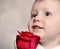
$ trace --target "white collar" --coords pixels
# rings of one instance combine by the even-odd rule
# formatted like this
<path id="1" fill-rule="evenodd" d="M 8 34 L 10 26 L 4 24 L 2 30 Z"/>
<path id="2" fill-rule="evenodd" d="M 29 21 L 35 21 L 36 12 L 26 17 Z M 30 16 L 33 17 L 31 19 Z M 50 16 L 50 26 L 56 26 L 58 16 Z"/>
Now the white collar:
<path id="1" fill-rule="evenodd" d="M 51 49 L 60 49 L 60 45 L 57 46 Z"/>
<path id="2" fill-rule="evenodd" d="M 44 49 L 39 43 L 36 49 Z"/>
<path id="3" fill-rule="evenodd" d="M 43 48 L 39 43 L 36 49 L 46 49 L 44 48 Z M 51 49 L 60 49 L 60 45 L 58 46 L 57 46 Z"/>

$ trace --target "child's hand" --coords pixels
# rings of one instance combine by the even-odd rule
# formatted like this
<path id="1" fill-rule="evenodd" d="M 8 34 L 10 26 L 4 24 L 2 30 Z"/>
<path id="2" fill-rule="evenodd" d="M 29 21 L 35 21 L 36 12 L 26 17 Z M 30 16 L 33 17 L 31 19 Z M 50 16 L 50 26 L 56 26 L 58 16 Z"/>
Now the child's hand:
<path id="1" fill-rule="evenodd" d="M 39 42 L 40 38 L 40 37 L 36 35 L 33 35 L 32 33 L 25 31 L 27 32 L 21 32 L 21 34 L 18 30 L 19 35 L 16 36 L 16 43 L 17 49 L 36 49 L 36 48 Z"/>

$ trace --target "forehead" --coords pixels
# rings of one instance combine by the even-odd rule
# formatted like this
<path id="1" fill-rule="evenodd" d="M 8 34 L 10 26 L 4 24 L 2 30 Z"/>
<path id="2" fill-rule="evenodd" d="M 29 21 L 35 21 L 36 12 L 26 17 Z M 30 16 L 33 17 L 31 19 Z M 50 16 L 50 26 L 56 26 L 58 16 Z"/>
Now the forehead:
<path id="1" fill-rule="evenodd" d="M 60 3 L 59 4 L 56 0 L 36 0 L 33 6 L 33 9 L 37 9 L 44 8 L 54 8 L 52 9 L 60 7 L 60 4 L 59 6 Z"/>

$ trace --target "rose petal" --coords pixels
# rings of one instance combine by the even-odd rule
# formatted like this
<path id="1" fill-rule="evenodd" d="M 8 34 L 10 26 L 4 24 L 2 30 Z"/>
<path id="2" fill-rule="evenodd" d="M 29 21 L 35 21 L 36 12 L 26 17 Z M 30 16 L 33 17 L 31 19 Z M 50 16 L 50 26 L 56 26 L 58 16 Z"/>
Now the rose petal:
<path id="1" fill-rule="evenodd" d="M 39 42 L 40 38 L 39 36 L 32 34 L 34 33 L 29 32 L 25 31 L 27 32 L 22 32 L 24 31 L 20 32 L 18 30 L 19 35 L 16 36 L 16 41 L 17 49 L 36 49 L 37 46 Z"/>

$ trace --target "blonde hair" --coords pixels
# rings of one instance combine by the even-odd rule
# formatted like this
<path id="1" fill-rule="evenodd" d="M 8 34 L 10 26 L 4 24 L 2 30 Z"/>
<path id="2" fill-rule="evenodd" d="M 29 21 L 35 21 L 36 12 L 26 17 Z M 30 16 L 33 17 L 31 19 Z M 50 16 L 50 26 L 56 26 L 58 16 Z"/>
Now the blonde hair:
<path id="1" fill-rule="evenodd" d="M 34 0 L 37 1 L 45 1 L 43 0 Z M 60 1 L 60 0 L 56 0 L 56 1 Z M 55 0 L 53 0 L 53 1 L 54 1 Z"/>

